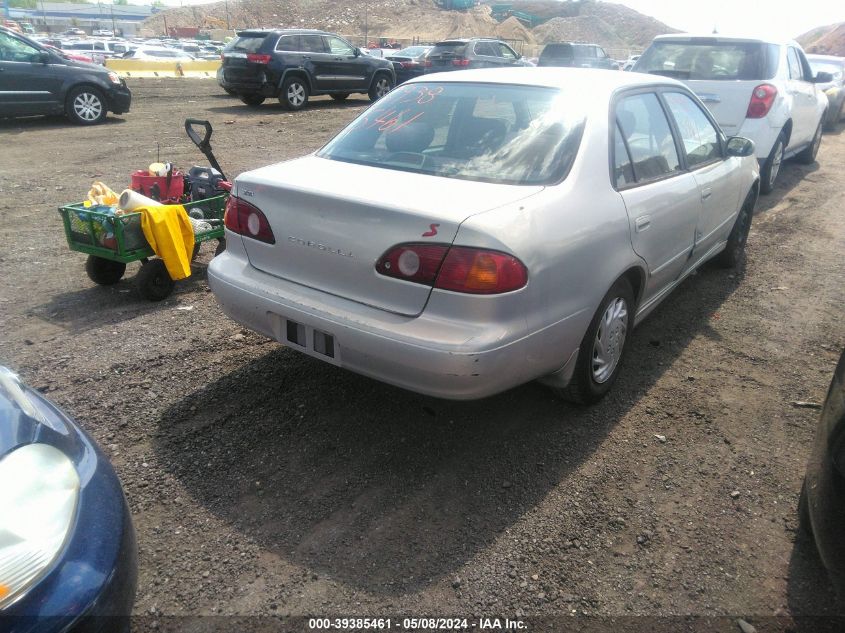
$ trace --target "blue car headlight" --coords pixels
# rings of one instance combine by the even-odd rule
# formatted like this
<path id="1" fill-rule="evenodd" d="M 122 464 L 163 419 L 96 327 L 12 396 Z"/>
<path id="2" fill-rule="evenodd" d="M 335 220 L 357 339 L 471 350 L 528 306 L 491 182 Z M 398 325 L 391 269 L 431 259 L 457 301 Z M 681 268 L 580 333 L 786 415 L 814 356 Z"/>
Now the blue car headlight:
<path id="1" fill-rule="evenodd" d="M 0 609 L 14 602 L 39 580 L 60 553 L 72 526 L 78 503 L 80 487 L 79 475 L 70 459 L 58 449 L 47 444 L 35 443 L 19 447 L 0 460 L 0 559 Z"/>

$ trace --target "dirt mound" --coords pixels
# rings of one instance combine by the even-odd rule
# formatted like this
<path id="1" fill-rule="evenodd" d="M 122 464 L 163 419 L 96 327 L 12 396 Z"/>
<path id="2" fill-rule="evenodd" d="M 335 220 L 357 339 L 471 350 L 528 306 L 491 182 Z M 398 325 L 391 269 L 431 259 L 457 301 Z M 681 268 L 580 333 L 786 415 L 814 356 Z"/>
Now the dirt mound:
<path id="1" fill-rule="evenodd" d="M 845 56 L 845 22 L 835 24 L 821 27 L 819 27 L 803 34 L 796 39 L 808 53 Z"/>
<path id="2" fill-rule="evenodd" d="M 495 26 L 494 34 L 498 37 L 508 40 L 521 40 L 528 44 L 535 44 L 535 37 L 531 30 L 527 28 L 516 18 L 512 16 Z"/>
<path id="3" fill-rule="evenodd" d="M 626 42 L 619 37 L 613 28 L 602 19 L 594 16 L 580 16 L 571 18 L 555 18 L 535 28 L 534 33 L 538 42 L 543 43 L 567 41 L 578 41 L 598 44 L 606 48 L 625 48 Z"/>

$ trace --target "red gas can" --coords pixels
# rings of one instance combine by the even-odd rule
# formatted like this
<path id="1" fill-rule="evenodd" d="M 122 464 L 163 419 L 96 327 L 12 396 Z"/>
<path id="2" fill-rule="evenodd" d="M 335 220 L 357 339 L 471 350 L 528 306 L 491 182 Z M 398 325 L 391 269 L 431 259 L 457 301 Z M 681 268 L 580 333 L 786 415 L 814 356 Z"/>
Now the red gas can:
<path id="1" fill-rule="evenodd" d="M 168 185 L 168 176 L 151 176 L 148 170 L 136 170 L 131 176 L 131 189 L 145 196 L 161 201 L 179 202 L 184 192 L 184 183 L 182 171 L 174 169 L 170 178 L 169 187 Z"/>

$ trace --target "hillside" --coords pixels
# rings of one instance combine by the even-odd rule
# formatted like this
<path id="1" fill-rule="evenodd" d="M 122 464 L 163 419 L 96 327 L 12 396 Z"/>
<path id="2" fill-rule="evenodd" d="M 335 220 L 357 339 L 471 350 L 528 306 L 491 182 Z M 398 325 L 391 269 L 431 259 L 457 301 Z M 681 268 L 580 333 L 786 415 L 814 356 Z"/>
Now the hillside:
<path id="1" fill-rule="evenodd" d="M 808 53 L 845 56 L 845 21 L 841 23 L 819 27 L 801 35 L 796 39 Z"/>
<path id="2" fill-rule="evenodd" d="M 524 42 L 526 55 L 537 54 L 538 46 L 549 41 L 573 40 L 597 43 L 605 47 L 611 55 L 622 56 L 645 47 L 656 34 L 676 31 L 661 22 L 618 4 L 585 0 L 579 2 L 546 0 L 519 0 L 510 3 L 513 9 L 541 17 L 549 21 L 530 30 L 513 15 L 500 23 L 492 17 L 490 4 L 482 4 L 466 11 L 447 11 L 438 7 L 433 0 L 371 0 L 365 4 L 350 0 L 231 0 L 212 4 L 171 9 L 160 13 L 144 22 L 144 30 L 150 34 L 164 34 L 166 21 L 167 27 L 225 28 L 227 23 L 234 29 L 257 27 L 302 27 L 323 29 L 342 34 L 363 45 L 365 31 L 369 40 L 381 36 L 406 41 L 416 40 L 426 42 L 461 36 L 494 36 Z"/>

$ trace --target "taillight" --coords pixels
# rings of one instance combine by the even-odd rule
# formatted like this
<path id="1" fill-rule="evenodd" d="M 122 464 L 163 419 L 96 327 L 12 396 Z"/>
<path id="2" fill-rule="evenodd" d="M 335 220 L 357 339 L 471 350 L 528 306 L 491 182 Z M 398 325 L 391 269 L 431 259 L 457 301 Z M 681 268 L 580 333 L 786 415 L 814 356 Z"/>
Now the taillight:
<path id="1" fill-rule="evenodd" d="M 465 67 L 469 65 L 470 64 L 470 60 L 465 58 L 460 58 L 452 60 L 452 65 L 454 66 L 461 67 Z"/>
<path id="2" fill-rule="evenodd" d="M 527 269 L 517 258 L 501 252 L 468 247 L 410 243 L 396 246 L 383 255 L 376 264 L 376 271 L 386 276 L 432 286 L 439 289 L 471 294 L 496 294 L 514 291 L 525 286 L 528 278 Z"/>
<path id="3" fill-rule="evenodd" d="M 428 285 L 432 285 L 445 255 L 449 248 L 447 245 L 410 243 L 397 246 L 385 253 L 376 263 L 376 270 L 382 275 Z"/>
<path id="4" fill-rule="evenodd" d="M 771 108 L 777 95 L 777 90 L 772 84 L 761 84 L 753 89 L 752 96 L 747 109 L 746 117 L 754 119 L 765 117 Z"/>
<path id="5" fill-rule="evenodd" d="M 230 230 L 241 235 L 270 244 L 275 244 L 275 238 L 266 216 L 261 210 L 239 198 L 230 195 L 226 205 L 224 217 L 224 225 Z"/>
<path id="6" fill-rule="evenodd" d="M 417 62 L 413 61 L 407 61 L 405 62 L 400 62 L 400 66 L 407 69 L 410 68 L 414 68 L 421 65 Z"/>
<path id="7" fill-rule="evenodd" d="M 265 54 L 249 53 L 247 56 L 248 63 L 249 62 L 261 64 L 269 64 L 271 59 L 271 55 Z"/>

